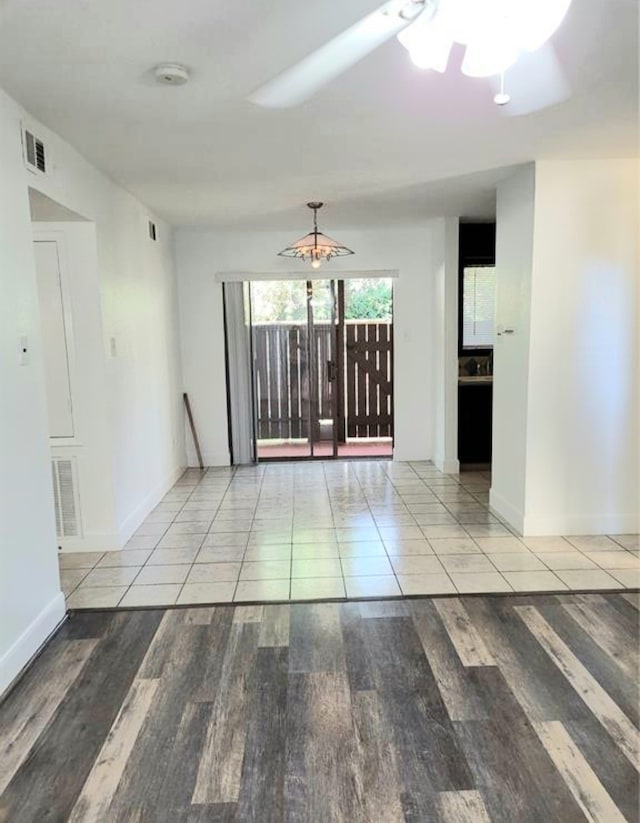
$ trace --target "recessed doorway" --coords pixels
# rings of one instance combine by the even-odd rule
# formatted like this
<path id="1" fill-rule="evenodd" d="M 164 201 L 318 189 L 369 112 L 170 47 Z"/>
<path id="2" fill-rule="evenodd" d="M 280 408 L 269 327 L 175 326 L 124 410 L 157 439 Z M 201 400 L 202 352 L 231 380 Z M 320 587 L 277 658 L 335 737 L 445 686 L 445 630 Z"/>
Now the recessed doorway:
<path id="1" fill-rule="evenodd" d="M 251 330 L 257 457 L 259 461 L 270 460 L 348 457 L 391 457 L 393 453 L 393 303 L 392 280 L 388 278 L 359 278 L 345 280 L 331 279 L 315 280 L 255 281 L 250 284 Z"/>

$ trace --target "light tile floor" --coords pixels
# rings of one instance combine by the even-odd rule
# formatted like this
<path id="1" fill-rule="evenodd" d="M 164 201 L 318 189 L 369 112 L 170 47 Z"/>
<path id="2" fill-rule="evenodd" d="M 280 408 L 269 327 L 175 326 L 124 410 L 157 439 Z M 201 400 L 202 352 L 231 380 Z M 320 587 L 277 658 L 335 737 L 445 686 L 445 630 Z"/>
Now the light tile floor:
<path id="1" fill-rule="evenodd" d="M 255 467 L 188 470 L 143 523 L 122 552 L 60 554 L 61 579 L 69 608 L 87 608 L 370 597 L 433 594 L 588 590 L 637 588 L 640 581 L 639 535 L 519 538 L 488 509 L 489 476 L 485 473 L 442 474 L 430 463 L 401 463 L 385 461 L 337 462 L 268 464 Z"/>

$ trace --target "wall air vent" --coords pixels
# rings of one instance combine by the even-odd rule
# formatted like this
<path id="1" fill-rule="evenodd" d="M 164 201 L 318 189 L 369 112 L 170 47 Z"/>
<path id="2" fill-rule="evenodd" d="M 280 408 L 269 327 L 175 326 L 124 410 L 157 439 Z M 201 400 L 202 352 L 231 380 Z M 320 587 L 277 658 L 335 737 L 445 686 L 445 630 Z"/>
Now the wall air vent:
<path id="1" fill-rule="evenodd" d="M 22 125 L 22 138 L 24 162 L 27 168 L 34 173 L 43 175 L 48 173 L 47 154 L 44 143 L 40 138 L 36 136 L 30 128 Z"/>
<path id="2" fill-rule="evenodd" d="M 57 538 L 74 537 L 82 537 L 76 466 L 74 458 L 54 458 L 51 462 L 56 523 Z"/>

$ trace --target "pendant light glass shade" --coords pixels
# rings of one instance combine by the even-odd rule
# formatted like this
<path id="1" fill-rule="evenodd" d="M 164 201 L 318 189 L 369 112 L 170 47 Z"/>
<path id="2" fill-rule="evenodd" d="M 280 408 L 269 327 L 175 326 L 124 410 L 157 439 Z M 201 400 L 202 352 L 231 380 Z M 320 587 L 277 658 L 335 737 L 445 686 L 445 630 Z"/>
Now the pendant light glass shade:
<path id="1" fill-rule="evenodd" d="M 355 253 L 318 230 L 317 223 L 317 210 L 324 205 L 320 202 L 311 202 L 306 205 L 314 211 L 314 226 L 312 231 L 280 252 L 279 256 L 298 258 L 310 262 L 314 268 L 318 268 L 322 260 L 328 260 L 333 257 L 350 255 Z"/>

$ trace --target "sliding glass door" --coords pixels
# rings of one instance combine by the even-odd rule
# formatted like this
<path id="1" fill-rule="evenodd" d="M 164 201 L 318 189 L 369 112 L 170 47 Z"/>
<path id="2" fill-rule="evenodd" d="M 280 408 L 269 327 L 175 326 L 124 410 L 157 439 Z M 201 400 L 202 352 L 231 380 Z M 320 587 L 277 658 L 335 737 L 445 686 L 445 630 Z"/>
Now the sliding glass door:
<path id="1" fill-rule="evenodd" d="M 311 387 L 310 392 L 310 430 L 312 455 L 316 457 L 335 457 L 337 453 L 337 388 L 340 382 L 340 365 L 337 353 L 337 324 L 336 285 L 334 280 L 307 281 L 308 329 L 310 348 L 309 355 Z"/>
<path id="2" fill-rule="evenodd" d="M 273 459 L 391 456 L 393 431 L 391 282 L 387 280 L 358 280 L 346 281 L 326 279 L 310 281 L 251 281 L 251 331 L 257 450 L 258 460 Z"/>

